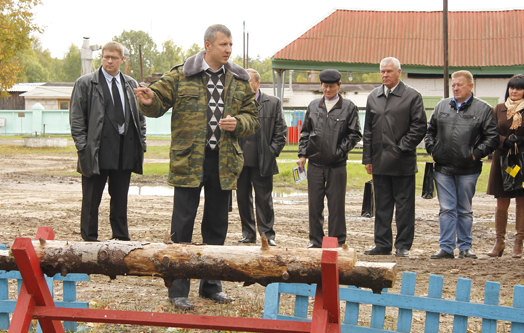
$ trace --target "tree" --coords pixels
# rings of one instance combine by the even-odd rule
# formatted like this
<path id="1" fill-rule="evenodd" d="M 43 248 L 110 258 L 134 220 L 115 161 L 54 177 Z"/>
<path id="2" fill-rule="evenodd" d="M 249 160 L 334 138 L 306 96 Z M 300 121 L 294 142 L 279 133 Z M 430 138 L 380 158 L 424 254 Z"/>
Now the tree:
<path id="1" fill-rule="evenodd" d="M 141 81 L 140 54 L 140 46 L 141 44 L 142 56 L 142 67 L 143 77 L 145 78 L 149 76 L 153 73 L 154 66 L 154 62 L 158 57 L 157 45 L 149 35 L 149 34 L 143 31 L 126 31 L 124 30 L 120 36 L 115 36 L 112 40 L 119 42 L 128 49 L 129 53 L 130 66 L 130 71 L 129 75 L 138 81 Z M 120 71 L 125 72 L 124 63 Z"/>
<path id="2" fill-rule="evenodd" d="M 204 49 L 197 44 L 198 43 L 193 43 L 190 48 L 185 51 L 184 57 L 184 61 L 188 58 L 194 55 L 195 55 L 202 50 Z"/>
<path id="3" fill-rule="evenodd" d="M 162 50 L 156 60 L 154 68 L 154 72 L 159 73 L 166 73 L 174 66 L 182 63 L 185 56 L 185 54 L 182 47 L 176 45 L 172 39 L 169 39 L 162 44 Z"/>
<path id="4" fill-rule="evenodd" d="M 40 0 L 0 0 L 0 97 L 7 97 L 7 91 L 15 82 L 22 69 L 17 53 L 21 50 L 30 46 L 31 39 L 30 34 L 35 31 L 41 32 L 41 28 L 33 22 L 34 18 L 33 7 L 41 3 Z"/>
<path id="5" fill-rule="evenodd" d="M 62 74 L 59 81 L 64 82 L 75 82 L 77 78 L 81 76 L 81 52 L 79 48 L 73 44 L 71 44 L 68 52 L 62 61 Z"/>
<path id="6" fill-rule="evenodd" d="M 39 39 L 35 37 L 32 41 L 31 46 L 18 52 L 17 57 L 20 58 L 20 63 L 22 71 L 19 75 L 17 79 L 18 82 L 38 82 L 61 81 L 62 73 L 62 60 L 52 57 L 50 51 L 47 49 L 44 50 Z"/>

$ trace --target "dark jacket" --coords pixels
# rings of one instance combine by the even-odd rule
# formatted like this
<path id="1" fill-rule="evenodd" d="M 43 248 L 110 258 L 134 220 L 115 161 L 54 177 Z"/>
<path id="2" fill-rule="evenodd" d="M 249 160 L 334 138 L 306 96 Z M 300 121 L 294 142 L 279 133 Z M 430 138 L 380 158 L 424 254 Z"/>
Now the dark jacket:
<path id="1" fill-rule="evenodd" d="M 368 97 L 366 107 L 366 114 L 364 130 L 363 159 L 362 164 L 372 164 L 372 173 L 377 175 L 404 176 L 414 175 L 418 171 L 417 164 L 416 148 L 425 136 L 427 128 L 427 120 L 423 103 L 422 97 L 418 91 L 400 81 L 387 99 L 384 93 L 384 85 L 375 88 Z"/>
<path id="2" fill-rule="evenodd" d="M 461 105 L 458 111 L 452 98 L 445 99 L 438 103 L 430 119 L 426 141 L 426 151 L 433 156 L 435 163 L 435 170 L 447 175 L 464 175 L 480 173 L 482 169 L 482 163 L 481 159 L 491 153 L 499 144 L 499 138 L 497 128 L 493 116 L 493 110 L 489 104 L 473 95 L 469 100 Z"/>
<path id="3" fill-rule="evenodd" d="M 499 145 L 493 154 L 490 172 L 487 189 L 487 194 L 493 195 L 497 197 L 524 197 L 524 189 L 513 191 L 504 191 L 502 181 L 500 160 L 501 156 L 504 156 L 508 154 L 508 149 L 504 145 L 504 140 L 512 134 L 518 137 L 524 137 L 524 126 L 520 125 L 517 129 L 511 130 L 510 128 L 512 124 L 512 118 L 508 120 L 507 117 L 507 108 L 504 102 L 496 105 L 494 112 L 494 120 L 497 125 L 497 129 L 499 134 Z M 520 152 L 524 151 L 524 146 L 518 146 L 518 151 Z"/>
<path id="4" fill-rule="evenodd" d="M 154 92 L 154 99 L 150 105 L 139 104 L 140 112 L 149 117 L 161 117 L 172 107 L 171 126 L 171 140 L 169 183 L 174 186 L 195 188 L 200 186 L 203 178 L 204 157 L 206 141 L 208 100 L 207 95 L 207 76 L 202 69 L 202 62 L 206 51 L 202 51 L 187 59 L 183 65 L 176 66 L 158 80 L 149 86 Z M 221 130 L 219 149 L 219 174 L 221 190 L 236 190 L 236 184 L 243 167 L 243 154 L 238 142 L 238 137 L 253 134 L 259 129 L 258 114 L 255 102 L 255 94 L 248 81 L 251 77 L 243 68 L 229 61 L 224 65 L 226 69 L 223 118 L 229 115 L 236 118 L 237 124 L 234 131 Z"/>
<path id="5" fill-rule="evenodd" d="M 362 139 L 358 114 L 358 110 L 354 103 L 348 99 L 344 99 L 339 94 L 339 99 L 330 112 L 327 112 L 324 100 L 324 97 L 314 100 L 310 103 L 306 112 L 302 126 L 299 147 L 298 156 L 308 158 L 310 164 L 322 167 L 332 167 L 345 166 L 348 152 Z"/>
<path id="6" fill-rule="evenodd" d="M 105 163 L 105 159 L 100 156 L 101 145 L 105 146 L 101 151 L 111 153 L 115 148 L 118 153 L 118 143 L 115 144 L 115 140 L 108 140 L 110 134 L 119 139 L 118 129 L 114 113 L 110 113 L 106 110 L 103 89 L 99 80 L 100 68 L 94 72 L 80 77 L 75 83 L 71 98 L 70 117 L 71 133 L 77 149 L 78 155 L 77 171 L 87 177 L 100 174 L 100 164 Z M 146 150 L 146 125 L 145 118 L 138 110 L 133 89 L 139 86 L 131 76 L 123 75 L 123 86 L 125 93 L 126 115 L 125 133 L 127 138 L 128 131 L 136 131 L 132 136 L 138 138 L 136 147 L 131 147 L 129 151 L 135 151 L 131 156 L 126 156 L 133 159 L 130 166 L 133 172 L 142 174 L 143 154 Z M 101 168 L 112 169 L 106 165 Z M 129 150 L 125 147 L 124 152 Z M 129 109 L 130 113 L 126 114 Z"/>
<path id="7" fill-rule="evenodd" d="M 265 177 L 271 176 L 279 173 L 278 166 L 276 160 L 286 143 L 287 133 L 287 126 L 283 115 L 281 102 L 279 98 L 260 92 L 258 110 L 258 119 L 260 123 L 260 129 L 253 135 L 239 138 L 239 143 L 245 154 L 248 147 L 248 140 L 256 140 L 256 145 L 258 160 L 258 165 L 260 172 L 260 176 Z"/>

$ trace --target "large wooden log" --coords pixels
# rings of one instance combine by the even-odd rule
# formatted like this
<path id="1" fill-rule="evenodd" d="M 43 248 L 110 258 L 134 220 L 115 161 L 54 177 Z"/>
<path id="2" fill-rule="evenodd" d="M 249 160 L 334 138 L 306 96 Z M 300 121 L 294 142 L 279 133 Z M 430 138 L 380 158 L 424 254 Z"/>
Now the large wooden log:
<path id="1" fill-rule="evenodd" d="M 119 275 L 156 276 L 164 279 L 167 286 L 171 285 L 173 279 L 185 278 L 233 281 L 243 281 L 247 285 L 258 283 L 264 286 L 273 282 L 306 283 L 321 283 L 321 256 L 323 249 L 315 249 L 268 247 L 266 242 L 262 247 L 244 246 L 223 246 L 112 241 L 100 242 L 84 242 L 46 241 L 41 239 L 33 242 L 42 269 L 47 275 L 75 273 L 102 274 L 114 278 Z M 396 264 L 356 263 L 356 252 L 346 246 L 342 248 L 325 249 L 338 252 L 339 284 L 359 286 L 378 290 L 392 287 L 396 277 Z M 10 251 L 0 251 L 0 270 L 17 270 L 16 262 Z"/>

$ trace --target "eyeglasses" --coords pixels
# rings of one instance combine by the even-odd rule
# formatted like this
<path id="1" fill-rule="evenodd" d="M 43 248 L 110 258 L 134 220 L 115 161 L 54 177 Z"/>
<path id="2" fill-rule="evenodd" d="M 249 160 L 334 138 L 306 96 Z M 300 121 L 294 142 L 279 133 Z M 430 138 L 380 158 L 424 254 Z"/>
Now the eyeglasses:
<path id="1" fill-rule="evenodd" d="M 111 60 L 116 61 L 120 59 L 121 59 L 121 57 L 107 56 L 103 56 L 103 58 L 107 61 Z"/>

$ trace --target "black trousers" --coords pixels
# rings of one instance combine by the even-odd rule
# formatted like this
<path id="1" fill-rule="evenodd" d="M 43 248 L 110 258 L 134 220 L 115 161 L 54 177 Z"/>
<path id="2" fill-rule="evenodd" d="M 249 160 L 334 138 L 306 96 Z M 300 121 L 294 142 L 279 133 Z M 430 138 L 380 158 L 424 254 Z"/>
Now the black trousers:
<path id="1" fill-rule="evenodd" d="M 198 188 L 175 187 L 173 213 L 171 227 L 172 241 L 176 243 L 191 242 L 193 233 L 194 225 L 200 199 L 201 188 L 204 187 L 205 202 L 201 228 L 203 242 L 210 245 L 223 245 L 227 234 L 228 226 L 228 218 L 229 198 L 230 190 L 222 190 L 220 184 L 218 162 L 218 151 L 213 151 L 206 149 L 206 153 L 204 161 L 204 173 L 202 182 Z M 175 279 L 172 286 L 168 291 L 169 298 L 180 297 L 187 297 L 190 289 L 190 279 Z M 222 286 L 220 281 L 216 280 L 200 280 L 199 294 L 206 296 L 222 291 Z"/>
<path id="2" fill-rule="evenodd" d="M 261 177 L 259 167 L 244 167 L 239 177 L 237 184 L 237 201 L 242 227 L 242 233 L 243 237 L 256 239 L 255 222 L 255 216 L 253 210 L 253 201 L 252 192 L 254 187 L 255 195 L 256 219 L 258 232 L 265 235 L 267 239 L 275 239 L 275 232 L 273 228 L 274 222 L 274 213 L 272 196 L 273 184 L 273 176 Z"/>
<path id="3" fill-rule="evenodd" d="M 391 229 L 394 208 L 396 209 L 395 216 L 397 231 L 394 245 L 396 249 L 410 249 L 412 245 L 414 237 L 415 213 L 415 175 L 405 176 L 397 176 L 373 175 L 373 181 L 375 197 L 375 208 L 376 206 L 374 238 L 376 247 L 389 251 L 392 249 L 392 227 Z"/>
<path id="4" fill-rule="evenodd" d="M 328 237 L 338 237 L 338 244 L 343 245 L 346 241 L 345 202 L 345 197 L 347 178 L 347 173 L 346 166 L 331 168 L 321 168 L 309 163 L 307 176 L 308 178 L 308 197 L 309 219 L 309 233 L 310 243 L 321 247 L 324 234 L 323 226 L 324 222 L 324 217 L 323 213 L 324 207 L 324 198 L 327 197 L 328 209 Z"/>
<path id="5" fill-rule="evenodd" d="M 111 170 L 101 169 L 99 174 L 88 178 L 82 175 L 82 191 L 81 228 L 81 235 L 84 241 L 94 241 L 98 240 L 98 222 L 99 208 L 106 182 L 108 183 L 108 190 L 110 197 L 110 223 L 112 231 L 112 238 L 120 240 L 130 240 L 128 228 L 127 216 L 128 193 L 131 174 L 131 170 Z"/>

